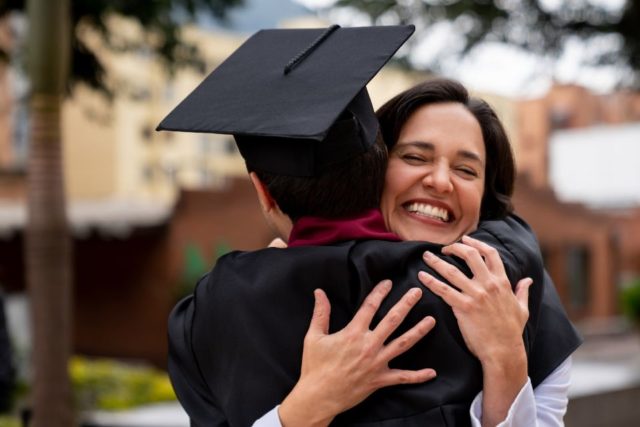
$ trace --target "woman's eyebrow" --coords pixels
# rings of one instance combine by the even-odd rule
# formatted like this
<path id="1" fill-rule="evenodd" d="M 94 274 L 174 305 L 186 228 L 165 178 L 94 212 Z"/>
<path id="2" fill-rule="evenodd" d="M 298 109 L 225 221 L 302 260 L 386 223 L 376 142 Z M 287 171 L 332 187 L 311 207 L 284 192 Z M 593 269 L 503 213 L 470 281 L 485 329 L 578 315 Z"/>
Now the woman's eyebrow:
<path id="1" fill-rule="evenodd" d="M 457 152 L 458 156 L 459 156 L 468 160 L 474 161 L 480 163 L 478 164 L 484 165 L 484 162 L 481 157 L 477 154 L 473 152 L 465 150 L 460 150 Z"/>
<path id="2" fill-rule="evenodd" d="M 411 141 L 407 142 L 402 142 L 398 143 L 398 147 L 412 146 L 420 149 L 425 150 L 435 151 L 435 147 L 434 144 L 428 142 L 420 141 Z"/>

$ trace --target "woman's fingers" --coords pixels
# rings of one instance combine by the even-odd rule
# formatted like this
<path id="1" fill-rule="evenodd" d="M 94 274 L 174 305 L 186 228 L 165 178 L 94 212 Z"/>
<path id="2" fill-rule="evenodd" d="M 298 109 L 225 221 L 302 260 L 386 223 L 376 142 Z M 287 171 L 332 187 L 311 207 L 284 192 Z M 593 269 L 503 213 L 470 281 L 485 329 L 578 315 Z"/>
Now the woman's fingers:
<path id="1" fill-rule="evenodd" d="M 429 273 L 422 271 L 418 272 L 418 278 L 422 284 L 432 292 L 440 297 L 450 306 L 454 308 L 463 308 L 470 303 L 467 296 L 466 296 L 449 285 L 437 279 Z"/>
<path id="2" fill-rule="evenodd" d="M 380 344 L 384 343 L 387 339 L 406 317 L 409 312 L 421 298 L 422 294 L 422 290 L 418 288 L 412 288 L 406 292 L 398 302 L 394 305 L 377 325 L 373 332 Z"/>
<path id="3" fill-rule="evenodd" d="M 485 261 L 478 250 L 472 246 L 461 243 L 456 243 L 449 245 L 442 248 L 442 253 L 446 255 L 454 255 L 464 260 L 469 267 L 473 275 L 473 277 L 481 280 L 485 280 L 489 278 L 491 274 Z"/>
<path id="4" fill-rule="evenodd" d="M 383 280 L 377 284 L 371 292 L 366 298 L 350 323 L 349 326 L 354 327 L 360 330 L 368 330 L 372 320 L 379 307 L 390 291 L 393 283 L 389 280 Z"/>
<path id="5" fill-rule="evenodd" d="M 279 248 L 283 249 L 288 247 L 287 243 L 283 240 L 280 238 L 275 238 L 269 243 L 268 248 Z"/>
<path id="6" fill-rule="evenodd" d="M 311 320 L 307 334 L 308 335 L 324 335 L 328 334 L 331 307 L 328 299 L 324 291 L 320 289 L 316 289 L 314 292 L 314 296 L 315 302 Z"/>
<path id="7" fill-rule="evenodd" d="M 414 371 L 408 370 L 390 369 L 382 374 L 379 378 L 380 387 L 376 387 L 379 388 L 401 384 L 414 384 L 426 382 L 436 377 L 436 370 L 429 368 Z"/>
<path id="8" fill-rule="evenodd" d="M 523 308 L 527 308 L 528 312 L 528 307 L 529 287 L 533 284 L 533 280 L 529 277 L 522 279 L 517 283 L 516 287 L 515 296 L 519 303 Z"/>
<path id="9" fill-rule="evenodd" d="M 496 275 L 506 275 L 503 263 L 497 250 L 491 246 L 485 243 L 465 235 L 462 238 L 462 242 L 478 250 L 480 254 L 484 259 L 487 266 L 492 273 Z"/>
<path id="10" fill-rule="evenodd" d="M 445 261 L 428 251 L 426 251 L 423 256 L 425 263 L 453 285 L 455 286 L 464 292 L 469 293 L 473 292 L 473 286 L 469 278 L 468 278 L 455 266 Z"/>
<path id="11" fill-rule="evenodd" d="M 407 331 L 400 336 L 391 341 L 384 349 L 381 355 L 383 359 L 388 362 L 408 350 L 433 329 L 436 323 L 434 318 L 430 316 L 427 316 Z"/>

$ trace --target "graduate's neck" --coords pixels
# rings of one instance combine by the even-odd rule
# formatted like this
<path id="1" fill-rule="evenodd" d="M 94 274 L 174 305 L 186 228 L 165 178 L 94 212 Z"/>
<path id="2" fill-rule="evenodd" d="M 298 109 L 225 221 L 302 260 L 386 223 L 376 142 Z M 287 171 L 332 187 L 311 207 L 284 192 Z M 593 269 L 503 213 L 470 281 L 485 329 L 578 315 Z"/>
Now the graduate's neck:
<path id="1" fill-rule="evenodd" d="M 254 171 L 249 174 L 264 216 L 271 229 L 281 238 L 287 242 L 293 226 L 290 217 L 282 212 L 274 198 L 270 194 L 266 186 L 259 178 Z"/>

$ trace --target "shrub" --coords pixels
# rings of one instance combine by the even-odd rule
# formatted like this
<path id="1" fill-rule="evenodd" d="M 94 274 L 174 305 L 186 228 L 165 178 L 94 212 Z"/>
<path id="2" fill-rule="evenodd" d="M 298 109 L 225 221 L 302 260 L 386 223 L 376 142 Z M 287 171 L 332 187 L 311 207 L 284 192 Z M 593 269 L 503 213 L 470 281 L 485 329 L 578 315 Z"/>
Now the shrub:
<path id="1" fill-rule="evenodd" d="M 166 373 L 152 367 L 127 364 L 109 359 L 88 359 L 80 357 L 73 357 L 70 362 L 70 372 L 77 408 L 81 410 L 99 409 L 110 410 L 125 409 L 140 405 L 165 401 L 171 401 L 177 399 Z"/>
<path id="2" fill-rule="evenodd" d="M 640 326 L 640 278 L 636 278 L 623 286 L 620 296 L 622 311 L 634 324 Z"/>
<path id="3" fill-rule="evenodd" d="M 21 427 L 21 425 L 20 421 L 17 417 L 7 416 L 0 416 L 0 427 Z"/>

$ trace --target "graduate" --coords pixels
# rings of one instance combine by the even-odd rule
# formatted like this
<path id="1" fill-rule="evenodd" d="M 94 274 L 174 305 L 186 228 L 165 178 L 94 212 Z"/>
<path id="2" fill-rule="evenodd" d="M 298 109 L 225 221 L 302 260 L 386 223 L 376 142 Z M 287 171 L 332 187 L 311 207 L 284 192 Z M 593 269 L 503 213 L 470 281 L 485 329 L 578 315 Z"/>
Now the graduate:
<path id="1" fill-rule="evenodd" d="M 482 389 L 482 371 L 477 359 L 468 350 L 449 305 L 428 292 L 415 299 L 418 271 L 427 269 L 421 259 L 426 249 L 440 255 L 441 245 L 401 241 L 386 229 L 378 207 L 387 156 L 365 86 L 413 32 L 412 26 L 343 28 L 335 26 L 325 30 L 265 30 L 253 36 L 211 74 L 157 127 L 161 130 L 233 134 L 269 223 L 290 243 L 287 249 L 270 248 L 253 252 L 233 252 L 219 259 L 214 269 L 199 282 L 193 295 L 178 303 L 169 320 L 169 373 L 177 394 L 195 426 L 247 426 L 286 399 L 300 378 L 303 343 L 314 308 L 314 291 L 321 288 L 332 306 L 328 333 L 341 330 L 360 317 L 362 303 L 377 294 L 380 309 L 371 314 L 371 328 L 381 333 L 391 364 L 376 393 L 361 395 L 362 401 L 352 401 L 317 425 L 425 426 L 469 425 L 469 404 Z M 539 284 L 529 294 L 529 320 L 525 326 L 524 341 L 532 384 L 540 383 L 580 342 L 544 276 L 540 254 L 530 230 L 515 218 L 483 224 L 473 236 L 498 249 L 511 284 L 527 276 Z M 467 275 L 470 269 L 460 259 L 444 257 Z M 388 313 L 399 313 L 402 324 L 393 326 Z M 391 278 L 393 286 L 375 284 Z M 316 420 L 309 419 L 300 425 L 314 425 Z M 413 310 L 397 311 L 407 305 Z M 320 395 L 333 390 L 317 390 Z"/>

